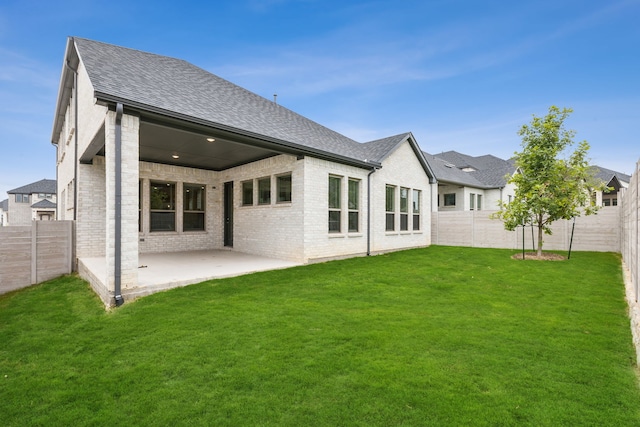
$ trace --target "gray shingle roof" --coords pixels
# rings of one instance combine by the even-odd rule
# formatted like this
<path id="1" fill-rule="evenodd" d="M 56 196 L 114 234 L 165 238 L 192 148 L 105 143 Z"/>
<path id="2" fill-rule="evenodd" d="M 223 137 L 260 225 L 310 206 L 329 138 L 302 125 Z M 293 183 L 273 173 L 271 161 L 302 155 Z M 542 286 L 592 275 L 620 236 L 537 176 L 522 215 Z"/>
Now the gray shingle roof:
<path id="1" fill-rule="evenodd" d="M 11 190 L 6 193 L 10 194 L 30 194 L 39 193 L 56 194 L 56 180 L 42 179 L 42 180 Z"/>
<path id="2" fill-rule="evenodd" d="M 369 159 L 378 162 L 382 162 L 397 146 L 408 138 L 412 134 L 408 133 L 404 133 L 372 141 L 364 144 L 364 147 L 369 156 Z"/>
<path id="3" fill-rule="evenodd" d="M 438 181 L 454 183 L 467 186 L 472 186 L 478 188 L 499 188 L 505 186 L 507 181 L 505 177 L 515 172 L 515 167 L 512 161 L 501 159 L 492 155 L 485 155 L 476 157 L 467 155 L 453 151 L 450 151 L 435 155 L 424 153 L 428 162 L 435 174 Z M 472 168 L 475 170 L 466 172 L 462 170 L 464 168 Z"/>
<path id="4" fill-rule="evenodd" d="M 30 206 L 33 208 L 48 209 L 50 209 L 56 208 L 56 203 L 46 199 L 44 199 Z"/>
<path id="5" fill-rule="evenodd" d="M 238 86 L 186 61 L 85 39 L 73 38 L 80 59 L 85 66 L 98 99 L 121 100 L 124 104 L 166 112 L 173 116 L 194 118 L 211 124 L 264 136 L 297 145 L 362 161 L 368 158 L 367 151 L 362 144 L 308 119 L 278 104 Z"/>
<path id="6" fill-rule="evenodd" d="M 0 209 L 4 210 L 5 212 L 8 211 L 8 199 L 7 199 L 0 201 Z"/>
<path id="7" fill-rule="evenodd" d="M 610 182 L 614 176 L 621 182 L 629 183 L 632 177 L 626 174 L 615 171 L 595 165 L 591 168 L 593 169 L 595 178 L 602 180 L 606 184 Z"/>

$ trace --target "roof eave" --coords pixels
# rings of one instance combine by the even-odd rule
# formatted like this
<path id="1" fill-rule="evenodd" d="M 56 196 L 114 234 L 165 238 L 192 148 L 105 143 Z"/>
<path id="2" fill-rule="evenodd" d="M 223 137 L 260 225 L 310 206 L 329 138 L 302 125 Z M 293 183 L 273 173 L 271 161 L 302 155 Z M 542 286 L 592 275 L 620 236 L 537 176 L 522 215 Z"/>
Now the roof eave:
<path id="1" fill-rule="evenodd" d="M 95 91 L 94 96 L 98 103 L 111 107 L 115 106 L 115 104 L 120 103 L 124 106 L 126 111 L 140 113 L 149 113 L 210 128 L 223 132 L 248 138 L 254 141 L 260 141 L 266 147 L 279 151 L 297 155 L 307 155 L 318 158 L 367 169 L 378 168 L 383 167 L 380 163 L 368 160 L 362 160 L 320 150 L 272 137 L 214 122 L 178 113 L 141 103 L 102 92 Z"/>
<path id="2" fill-rule="evenodd" d="M 51 139 L 52 144 L 57 145 L 64 121 L 66 112 L 65 107 L 68 103 L 72 95 L 74 82 L 73 75 L 77 70 L 79 63 L 79 57 L 75 47 L 75 43 L 73 37 L 68 38 L 62 66 L 61 76 L 57 99 Z"/>

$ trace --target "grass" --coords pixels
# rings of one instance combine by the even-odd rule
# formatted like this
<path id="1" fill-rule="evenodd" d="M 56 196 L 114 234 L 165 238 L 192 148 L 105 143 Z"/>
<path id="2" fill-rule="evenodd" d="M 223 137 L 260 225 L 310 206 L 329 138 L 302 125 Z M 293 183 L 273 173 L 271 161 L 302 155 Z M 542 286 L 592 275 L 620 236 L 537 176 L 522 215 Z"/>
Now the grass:
<path id="1" fill-rule="evenodd" d="M 640 398 L 618 255 L 607 253 L 573 253 L 570 261 L 554 262 L 511 260 L 512 251 L 447 247 L 432 247 L 367 258 L 359 258 L 207 282 L 153 295 L 108 312 L 80 278 L 65 277 L 0 297 L 0 418 L 3 426 L 109 425 L 412 426 L 416 425 L 535 426 L 623 426 L 640 425 Z"/>

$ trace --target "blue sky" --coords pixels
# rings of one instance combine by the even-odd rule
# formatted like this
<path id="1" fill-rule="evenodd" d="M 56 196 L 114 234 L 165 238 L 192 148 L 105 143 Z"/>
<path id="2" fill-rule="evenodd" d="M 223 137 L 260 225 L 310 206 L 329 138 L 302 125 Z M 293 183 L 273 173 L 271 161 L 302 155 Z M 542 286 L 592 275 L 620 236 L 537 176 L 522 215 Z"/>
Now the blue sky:
<path id="1" fill-rule="evenodd" d="M 0 7 L 0 200 L 6 197 L 6 191 L 45 178 L 55 178 L 55 149 L 50 143 L 54 110 L 67 36 L 82 37 L 184 59 L 271 100 L 276 92 L 278 103 L 360 142 L 412 131 L 423 150 L 432 153 L 453 150 L 472 155 L 492 154 L 506 159 L 521 148 L 518 129 L 535 115 L 543 116 L 551 105 L 575 109 L 565 126 L 576 131 L 575 141 L 587 140 L 591 144 L 590 156 L 594 164 L 631 174 L 640 156 L 640 0 L 559 0 L 511 1 L 489 0 L 373 1 L 285 0 L 181 1 L 3 0 Z"/>

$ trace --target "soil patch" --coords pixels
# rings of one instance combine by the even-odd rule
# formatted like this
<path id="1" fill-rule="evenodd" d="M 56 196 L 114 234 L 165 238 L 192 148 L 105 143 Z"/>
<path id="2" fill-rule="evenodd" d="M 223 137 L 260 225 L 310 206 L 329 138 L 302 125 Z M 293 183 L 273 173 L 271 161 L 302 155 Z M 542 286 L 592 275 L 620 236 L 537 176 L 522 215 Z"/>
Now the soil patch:
<path id="1" fill-rule="evenodd" d="M 566 260 L 566 256 L 554 253 L 545 253 L 543 252 L 541 256 L 538 256 L 536 252 L 526 252 L 524 260 L 530 260 L 553 261 L 559 261 Z M 521 260 L 523 259 L 523 253 L 517 253 L 510 258 Z"/>

